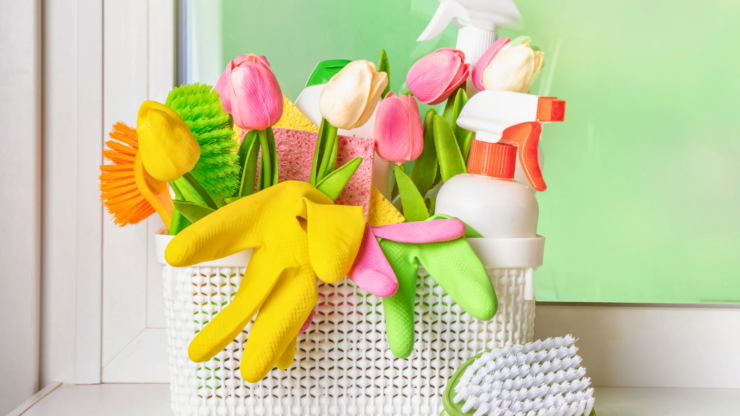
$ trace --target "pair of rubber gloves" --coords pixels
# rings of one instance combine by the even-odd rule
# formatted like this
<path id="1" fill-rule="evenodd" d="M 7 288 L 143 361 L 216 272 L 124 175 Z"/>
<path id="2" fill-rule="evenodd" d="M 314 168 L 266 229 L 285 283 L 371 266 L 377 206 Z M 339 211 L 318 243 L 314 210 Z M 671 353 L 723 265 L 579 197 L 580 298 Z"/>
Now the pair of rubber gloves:
<path id="1" fill-rule="evenodd" d="M 373 227 L 366 224 L 361 207 L 336 206 L 331 199 L 306 182 L 287 181 L 223 207 L 184 230 L 171 241 L 165 252 L 166 262 L 178 268 L 224 257 L 251 248 L 255 248 L 235 298 L 191 342 L 188 353 L 192 361 L 201 362 L 210 359 L 232 342 L 259 310 L 243 353 L 240 367 L 243 378 L 250 382 L 258 382 L 275 366 L 286 369 L 293 363 L 297 334 L 308 326 L 317 299 L 316 277 L 327 283 L 335 283 L 347 275 L 364 290 L 379 296 L 390 296 L 386 314 L 389 325 L 389 340 L 411 331 L 410 343 L 413 347 L 413 299 L 415 291 L 416 259 L 421 257 L 424 264 L 446 264 L 432 269 L 451 274 L 447 282 L 453 292 L 471 289 L 484 294 L 457 294 L 466 298 L 487 298 L 482 302 L 469 302 L 471 309 L 484 311 L 479 316 L 495 313 L 495 295 L 483 268 L 487 286 L 477 281 L 473 285 L 456 282 L 458 271 L 465 282 L 469 279 L 468 266 L 458 262 L 472 260 L 480 265 L 479 259 L 454 257 L 452 261 L 427 259 L 428 255 L 449 255 L 447 243 L 468 245 L 461 237 L 465 232 L 464 223 L 451 219 Z M 391 348 L 398 356 L 396 343 L 391 340 Z"/>

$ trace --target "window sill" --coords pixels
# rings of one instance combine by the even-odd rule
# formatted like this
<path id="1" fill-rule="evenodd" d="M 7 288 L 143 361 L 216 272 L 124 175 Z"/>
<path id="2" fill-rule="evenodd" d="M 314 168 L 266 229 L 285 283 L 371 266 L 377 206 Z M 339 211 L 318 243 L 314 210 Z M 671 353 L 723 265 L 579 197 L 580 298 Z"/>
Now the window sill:
<path id="1" fill-rule="evenodd" d="M 102 385 L 63 385 L 50 393 L 26 410 L 17 409 L 14 415 L 33 416 L 76 416 L 81 415 L 114 416 L 134 415 L 141 416 L 159 416 L 171 414 L 169 384 L 104 384 Z M 681 389 L 659 388 L 596 388 L 596 408 L 599 416 L 653 416 L 658 415 L 681 416 L 693 416 L 705 414 L 734 414 L 740 406 L 740 389 Z"/>

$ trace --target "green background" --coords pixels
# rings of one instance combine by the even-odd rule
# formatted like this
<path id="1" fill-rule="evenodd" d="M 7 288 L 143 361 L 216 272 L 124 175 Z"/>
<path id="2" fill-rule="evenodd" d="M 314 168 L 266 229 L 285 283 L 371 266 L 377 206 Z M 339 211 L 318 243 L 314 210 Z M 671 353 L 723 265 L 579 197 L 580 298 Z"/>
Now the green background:
<path id="1" fill-rule="evenodd" d="M 740 2 L 733 0 L 630 0 L 615 2 L 584 0 L 531 0 L 517 2 L 526 25 L 524 33 L 546 54 L 545 66 L 531 94 L 556 96 L 567 101 L 566 122 L 544 126 L 541 146 L 545 154 L 544 174 L 549 190 L 538 195 L 540 206 L 539 233 L 547 237 L 544 266 L 535 273 L 538 301 L 670 303 L 740 303 L 740 219 L 737 212 L 740 194 L 739 72 L 740 57 L 736 44 L 740 36 Z M 268 56 L 285 94 L 294 101 L 317 61 L 335 58 L 377 60 L 381 47 L 387 50 L 392 70 L 391 89 L 400 90 L 412 63 L 436 49 L 455 46 L 456 30 L 451 27 L 432 42 L 415 43 L 439 4 L 437 0 L 270 0 L 220 0 L 209 13 L 189 4 L 189 34 L 193 47 L 204 52 L 190 55 L 190 65 L 219 63 L 186 80 L 213 83 L 229 59 L 244 52 Z M 504 31 L 499 35 L 518 36 Z"/>

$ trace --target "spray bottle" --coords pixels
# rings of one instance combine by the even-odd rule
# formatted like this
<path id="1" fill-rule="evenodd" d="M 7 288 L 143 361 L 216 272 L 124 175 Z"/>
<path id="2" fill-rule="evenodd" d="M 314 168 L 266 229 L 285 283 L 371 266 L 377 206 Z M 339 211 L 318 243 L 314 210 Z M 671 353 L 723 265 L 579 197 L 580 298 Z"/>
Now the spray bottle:
<path id="1" fill-rule="evenodd" d="M 502 29 L 516 31 L 524 30 L 524 24 L 520 13 L 513 0 L 440 0 L 440 6 L 427 27 L 416 41 L 427 41 L 436 37 L 451 23 L 458 28 L 458 35 L 456 48 L 464 52 L 466 57 L 465 61 L 472 68 L 483 54 L 497 40 L 497 30 Z M 477 90 L 472 82 L 467 82 L 467 92 L 469 97 L 475 94 Z"/>
<path id="2" fill-rule="evenodd" d="M 477 230 L 485 238 L 536 238 L 539 209 L 533 193 L 523 185 L 513 180 L 517 158 L 528 181 L 534 190 L 542 191 L 546 189 L 538 161 L 538 146 L 542 123 L 564 121 L 565 101 L 552 97 L 539 97 L 534 95 L 497 90 L 486 90 L 475 95 L 464 107 L 457 121 L 458 125 L 476 133 L 476 138 L 472 143 L 468 165 L 468 173 L 456 176 L 447 181 L 440 190 L 436 204 L 436 212 L 459 218 Z"/>

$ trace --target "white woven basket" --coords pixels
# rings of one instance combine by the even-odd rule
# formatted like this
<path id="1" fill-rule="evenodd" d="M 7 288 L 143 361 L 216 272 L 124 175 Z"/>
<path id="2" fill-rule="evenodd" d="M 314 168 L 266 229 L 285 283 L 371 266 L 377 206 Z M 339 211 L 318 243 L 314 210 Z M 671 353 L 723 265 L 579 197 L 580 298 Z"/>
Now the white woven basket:
<path id="1" fill-rule="evenodd" d="M 441 395 L 448 379 L 465 360 L 483 350 L 505 345 L 533 341 L 534 303 L 531 279 L 533 270 L 542 263 L 543 237 L 531 239 L 505 240 L 478 239 L 469 241 L 485 265 L 496 266 L 487 268 L 498 297 L 499 308 L 494 320 L 481 322 L 462 311 L 423 268 L 419 270 L 417 283 L 416 336 L 414 351 L 408 359 L 395 359 L 387 345 L 381 298 L 362 292 L 348 278 L 337 284 L 318 283 L 319 301 L 312 324 L 304 334 L 299 335 L 295 362 L 289 370 L 273 369 L 264 380 L 252 385 L 240 379 L 239 361 L 251 324 L 223 351 L 206 363 L 194 363 L 187 358 L 187 347 L 197 331 L 226 305 L 235 294 L 250 256 L 249 251 L 216 261 L 186 268 L 163 267 L 166 321 L 171 381 L 172 408 L 176 415 L 437 415 L 442 411 Z M 160 261 L 164 264 L 163 251 L 171 237 L 156 235 L 156 244 Z"/>

